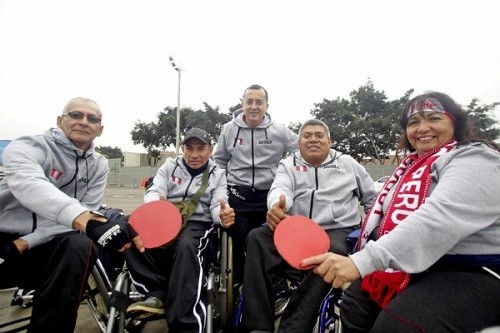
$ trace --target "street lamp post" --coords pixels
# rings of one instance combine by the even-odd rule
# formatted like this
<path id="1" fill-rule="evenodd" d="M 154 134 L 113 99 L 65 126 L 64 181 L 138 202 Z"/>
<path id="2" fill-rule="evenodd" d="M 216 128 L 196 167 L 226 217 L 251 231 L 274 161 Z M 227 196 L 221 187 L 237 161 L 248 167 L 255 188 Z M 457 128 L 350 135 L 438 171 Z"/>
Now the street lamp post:
<path id="1" fill-rule="evenodd" d="M 181 77 L 181 70 L 175 63 L 172 56 L 170 56 L 169 59 L 172 66 L 178 73 L 178 89 L 177 104 L 176 125 L 176 156 L 180 155 L 179 154 L 180 138 L 180 97 Z"/>

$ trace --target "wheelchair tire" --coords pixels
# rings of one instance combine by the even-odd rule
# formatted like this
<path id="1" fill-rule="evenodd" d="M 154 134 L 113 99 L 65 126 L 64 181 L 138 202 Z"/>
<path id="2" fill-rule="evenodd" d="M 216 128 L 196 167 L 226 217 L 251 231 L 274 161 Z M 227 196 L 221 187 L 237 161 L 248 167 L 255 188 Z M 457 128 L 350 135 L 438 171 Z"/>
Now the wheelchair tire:
<path id="1" fill-rule="evenodd" d="M 217 291 L 217 304 L 220 312 L 221 324 L 222 329 L 225 331 L 232 326 L 233 310 L 233 262 L 232 243 L 232 239 L 226 232 L 222 232 L 221 238 L 219 262 L 221 266 L 220 279 L 220 284 Z"/>
<path id="2" fill-rule="evenodd" d="M 108 304 L 109 297 L 108 290 L 104 281 L 99 273 L 98 268 L 94 267 L 88 279 L 87 283 L 87 287 L 84 296 L 86 302 L 90 310 L 90 312 L 100 329 L 102 333 L 106 333 L 106 327 L 109 315 Z"/>

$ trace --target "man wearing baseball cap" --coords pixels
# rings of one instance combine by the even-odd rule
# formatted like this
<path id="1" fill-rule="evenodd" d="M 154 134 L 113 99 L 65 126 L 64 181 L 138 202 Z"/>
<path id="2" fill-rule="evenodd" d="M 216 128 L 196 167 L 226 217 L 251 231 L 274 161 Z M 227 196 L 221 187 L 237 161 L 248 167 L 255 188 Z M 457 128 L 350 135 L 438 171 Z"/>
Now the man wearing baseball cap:
<path id="1" fill-rule="evenodd" d="M 208 133 L 205 131 L 199 128 L 193 128 L 189 130 L 188 130 L 184 136 L 183 145 L 185 145 L 190 139 L 195 138 L 200 140 L 206 144 L 210 145 L 211 147 L 211 139 Z"/>
<path id="2" fill-rule="evenodd" d="M 146 191 L 143 201 L 167 200 L 175 204 L 183 201 L 187 204 L 197 206 L 191 214 L 185 214 L 186 224 L 178 236 L 172 244 L 152 249 L 148 249 L 143 253 L 133 250 L 126 253 L 127 265 L 137 289 L 145 295 L 145 299 L 130 305 L 127 310 L 128 315 L 141 319 L 166 316 L 170 332 L 201 332 L 206 321 L 204 294 L 199 292 L 203 288 L 206 278 L 204 271 L 210 250 L 215 248 L 208 245 L 213 239 L 214 223 L 226 228 L 234 224 L 234 210 L 228 206 L 226 172 L 217 166 L 210 158 L 212 154 L 211 138 L 207 132 L 198 128 L 193 128 L 185 133 L 182 146 L 183 155 L 167 159 L 154 178 L 152 184 Z M 196 203 L 192 200 L 198 191 L 203 194 Z"/>

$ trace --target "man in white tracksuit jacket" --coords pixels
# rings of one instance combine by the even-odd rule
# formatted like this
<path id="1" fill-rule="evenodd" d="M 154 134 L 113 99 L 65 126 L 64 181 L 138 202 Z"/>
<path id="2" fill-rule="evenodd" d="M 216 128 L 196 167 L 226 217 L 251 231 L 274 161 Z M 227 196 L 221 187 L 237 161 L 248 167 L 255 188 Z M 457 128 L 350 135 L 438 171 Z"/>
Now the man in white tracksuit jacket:
<path id="1" fill-rule="evenodd" d="M 273 294 L 271 274 L 284 275 L 295 282 L 302 276 L 301 272 L 289 266 L 279 254 L 273 242 L 273 232 L 278 223 L 287 215 L 301 215 L 312 219 L 328 232 L 331 244 L 331 251 L 347 255 L 350 251 L 347 241 L 347 235 L 359 226 L 361 218 L 358 211 L 359 202 L 363 205 L 366 212 L 369 210 L 376 195 L 372 179 L 363 167 L 351 157 L 329 148 L 332 144 L 327 126 L 320 120 L 313 119 L 305 122 L 299 132 L 299 146 L 300 152 L 288 157 L 280 162 L 276 176 L 269 193 L 267 201 L 269 209 L 267 215 L 268 226 L 255 229 L 248 235 L 244 280 L 243 286 L 244 296 L 242 323 L 245 329 L 266 332 L 274 332 L 274 319 Z M 280 332 L 311 332 L 318 310 L 322 300 L 331 288 L 323 279 L 310 271 L 306 271 L 307 275 L 294 292 L 281 319 Z"/>

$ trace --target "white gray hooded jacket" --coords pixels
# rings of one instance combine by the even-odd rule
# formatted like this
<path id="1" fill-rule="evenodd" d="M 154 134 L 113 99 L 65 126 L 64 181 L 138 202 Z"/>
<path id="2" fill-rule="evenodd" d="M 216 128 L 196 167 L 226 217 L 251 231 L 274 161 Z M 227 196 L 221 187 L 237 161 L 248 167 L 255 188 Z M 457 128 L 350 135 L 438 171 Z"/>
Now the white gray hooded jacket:
<path id="1" fill-rule="evenodd" d="M 85 211 L 99 208 L 103 197 L 107 181 L 108 167 L 106 158 L 95 152 L 93 143 L 87 151 L 82 151 L 76 147 L 60 128 L 53 128 L 40 135 L 21 137 L 13 141 L 4 149 L 3 156 L 4 170 L 6 177 L 0 184 L 0 232 L 9 233 L 18 233 L 28 244 L 29 249 L 44 243 L 51 239 L 54 235 L 72 230 L 72 223 L 76 217 Z"/>
<path id="2" fill-rule="evenodd" d="M 316 168 L 303 160 L 298 152 L 282 160 L 279 164 L 275 179 L 268 195 L 268 208 L 272 207 L 279 199 L 282 193 L 286 198 L 286 206 L 289 215 L 301 215 L 312 219 L 325 230 L 359 226 L 361 217 L 358 210 L 359 203 L 364 206 L 365 213 L 369 211 L 377 194 L 372 179 L 365 169 L 349 155 L 344 155 L 330 148 L 328 156 L 322 164 Z"/>
<path id="3" fill-rule="evenodd" d="M 148 189 L 144 197 L 145 202 L 160 200 L 160 196 L 162 196 L 171 202 L 177 202 L 192 198 L 201 186 L 203 174 L 192 176 L 183 164 L 183 157 L 179 157 L 175 159 L 168 158 L 164 164 L 159 168 L 157 173 L 153 180 L 153 184 Z M 229 207 L 227 195 L 227 185 L 225 171 L 221 169 L 210 159 L 207 167 L 210 172 L 209 181 L 207 188 L 199 200 L 197 208 L 189 220 L 191 220 L 220 223 L 219 213 L 220 211 L 220 200 L 223 199 L 226 203 L 226 207 Z"/>
<path id="4" fill-rule="evenodd" d="M 298 135 L 282 124 L 274 123 L 271 119 L 270 115 L 266 113 L 262 122 L 254 129 L 250 128 L 243 120 L 243 110 L 234 111 L 233 120 L 224 125 L 213 156 L 217 164 L 227 172 L 227 181 L 229 185 L 245 186 L 259 190 L 265 190 L 269 189 L 274 178 L 279 161 L 284 157 L 284 153 L 297 151 L 298 143 Z"/>

